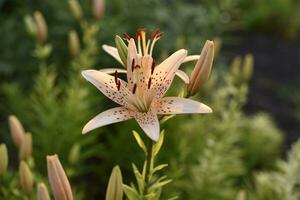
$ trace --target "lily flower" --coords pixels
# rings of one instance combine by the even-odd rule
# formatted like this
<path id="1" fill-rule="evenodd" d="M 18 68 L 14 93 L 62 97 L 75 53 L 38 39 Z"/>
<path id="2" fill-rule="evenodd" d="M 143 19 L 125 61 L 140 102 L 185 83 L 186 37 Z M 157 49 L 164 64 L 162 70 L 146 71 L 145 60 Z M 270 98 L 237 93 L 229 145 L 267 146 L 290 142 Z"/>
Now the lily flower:
<path id="1" fill-rule="evenodd" d="M 164 33 L 157 30 L 154 32 L 150 32 L 148 39 L 147 39 L 146 35 L 146 31 L 144 29 L 140 29 L 139 31 L 138 29 L 136 36 L 138 43 L 138 48 L 137 52 L 139 56 L 145 55 L 149 55 L 152 56 L 152 54 L 154 47 L 156 43 L 161 37 Z M 117 48 L 109 45 L 104 44 L 102 47 L 103 50 L 110 55 L 124 67 L 127 68 L 127 63 L 123 62 L 120 56 Z M 178 69 L 175 74 L 180 78 L 187 84 L 189 84 L 189 76 L 183 71 Z M 117 69 L 119 73 L 126 73 L 126 70 L 118 68 L 106 68 L 106 69 L 99 70 L 101 71 L 109 74 L 113 74 Z M 185 63 L 193 61 L 197 61 L 200 57 L 200 55 L 190 55 L 185 58 L 182 63 Z M 128 34 L 124 34 L 124 36 L 125 40 L 129 41 L 130 37 L 129 38 Z"/>
<path id="2" fill-rule="evenodd" d="M 128 50 L 126 67 L 127 81 L 122 80 L 118 76 L 119 70 L 115 70 L 114 75 L 111 75 L 102 71 L 94 70 L 88 70 L 82 71 L 83 77 L 99 89 L 102 93 L 121 106 L 110 109 L 99 114 L 89 121 L 84 127 L 82 132 L 84 134 L 96 128 L 134 118 L 143 130 L 152 140 L 157 141 L 159 137 L 160 130 L 159 121 L 157 115 L 167 115 L 189 113 L 208 113 L 212 112 L 211 108 L 199 102 L 185 98 L 175 97 L 164 97 L 172 82 L 177 71 L 180 66 L 187 58 L 187 51 L 183 49 L 177 51 L 157 66 L 152 57 L 152 49 L 156 39 L 147 43 L 138 41 L 138 49 L 133 38 L 128 38 Z"/>

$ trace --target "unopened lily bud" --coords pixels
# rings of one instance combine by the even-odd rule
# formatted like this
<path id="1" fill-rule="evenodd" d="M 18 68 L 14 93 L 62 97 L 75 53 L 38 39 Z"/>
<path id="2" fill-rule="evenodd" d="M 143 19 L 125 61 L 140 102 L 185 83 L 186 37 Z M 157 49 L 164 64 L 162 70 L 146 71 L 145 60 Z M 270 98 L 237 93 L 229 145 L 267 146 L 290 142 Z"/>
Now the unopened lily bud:
<path id="1" fill-rule="evenodd" d="M 19 172 L 20 182 L 21 188 L 24 193 L 28 195 L 32 195 L 31 194 L 33 190 L 33 176 L 29 167 L 25 161 L 21 161 L 19 168 Z"/>
<path id="2" fill-rule="evenodd" d="M 236 200 L 246 200 L 246 195 L 245 191 L 241 190 L 242 191 L 239 191 L 236 197 Z"/>
<path id="3" fill-rule="evenodd" d="M 252 76 L 253 72 L 254 60 L 253 55 L 249 54 L 247 54 L 244 59 L 243 75 L 244 79 L 248 81 Z"/>
<path id="4" fill-rule="evenodd" d="M 40 11 L 36 11 L 34 14 L 34 17 L 36 25 L 36 37 L 39 44 L 43 44 L 47 41 L 48 33 L 48 28 L 45 20 L 41 12 Z"/>
<path id="5" fill-rule="evenodd" d="M 112 171 L 109 181 L 106 193 L 106 200 L 122 200 L 123 198 L 123 191 L 122 187 L 123 183 L 122 180 L 122 176 L 120 168 L 117 166 L 115 166 Z"/>
<path id="6" fill-rule="evenodd" d="M 36 35 L 36 25 L 33 18 L 31 18 L 33 17 L 29 15 L 25 15 L 24 20 L 25 27 L 27 32 L 28 32 L 29 35 L 34 36 Z"/>
<path id="7" fill-rule="evenodd" d="M 47 156 L 47 160 L 48 176 L 52 191 L 56 200 L 73 200 L 73 197 L 71 187 L 67 177 L 57 155 L 53 155 L 51 156 Z"/>
<path id="8" fill-rule="evenodd" d="M 50 200 L 50 198 L 47 187 L 46 186 L 44 183 L 39 183 L 37 187 L 37 200 Z"/>
<path id="9" fill-rule="evenodd" d="M 92 8 L 93 16 L 96 18 L 94 19 L 99 19 L 104 15 L 105 7 L 105 0 L 92 0 Z"/>
<path id="10" fill-rule="evenodd" d="M 79 160 L 80 154 L 80 148 L 81 148 L 80 144 L 74 144 L 71 149 L 69 155 L 69 162 L 70 164 L 74 164 Z"/>
<path id="11" fill-rule="evenodd" d="M 80 43 L 78 35 L 76 31 L 73 30 L 69 32 L 69 39 L 68 37 L 69 43 L 69 49 L 71 56 L 75 57 L 79 55 L 80 51 Z"/>
<path id="12" fill-rule="evenodd" d="M 234 77 L 239 77 L 240 75 L 242 62 L 242 58 L 240 56 L 236 56 L 233 60 L 230 67 L 231 68 L 231 72 Z"/>
<path id="13" fill-rule="evenodd" d="M 192 73 L 190 78 L 190 82 L 188 86 L 188 95 L 191 96 L 195 95 L 206 81 L 207 81 L 210 75 L 214 56 L 214 43 L 211 41 L 206 41 L 199 58 Z"/>
<path id="14" fill-rule="evenodd" d="M 10 115 L 8 119 L 9 121 L 10 131 L 13 141 L 18 148 L 20 148 L 22 143 L 23 143 L 25 137 L 25 133 L 24 129 L 22 125 L 16 116 L 12 115 Z"/>
<path id="15" fill-rule="evenodd" d="M 69 3 L 69 7 L 74 17 L 79 20 L 82 18 L 83 14 L 82 15 L 82 10 L 81 6 L 77 0 L 69 0 L 68 3 Z"/>
<path id="16" fill-rule="evenodd" d="M 125 67 L 127 63 L 127 61 L 128 48 L 124 41 L 120 36 L 116 35 L 115 40 L 116 47 L 118 51 L 118 53 L 124 65 Z"/>
<path id="17" fill-rule="evenodd" d="M 7 170 L 8 162 L 8 157 L 7 148 L 5 144 L 1 144 L 0 147 L 0 176 L 5 174 Z"/>
<path id="18" fill-rule="evenodd" d="M 31 157 L 32 153 L 32 137 L 31 133 L 26 133 L 25 136 L 23 143 L 22 142 L 21 147 L 19 151 L 19 156 L 20 160 L 27 160 Z"/>
<path id="19" fill-rule="evenodd" d="M 221 38 L 214 38 L 213 43 L 214 41 L 214 57 L 217 58 L 221 49 L 222 45 L 223 42 Z"/>

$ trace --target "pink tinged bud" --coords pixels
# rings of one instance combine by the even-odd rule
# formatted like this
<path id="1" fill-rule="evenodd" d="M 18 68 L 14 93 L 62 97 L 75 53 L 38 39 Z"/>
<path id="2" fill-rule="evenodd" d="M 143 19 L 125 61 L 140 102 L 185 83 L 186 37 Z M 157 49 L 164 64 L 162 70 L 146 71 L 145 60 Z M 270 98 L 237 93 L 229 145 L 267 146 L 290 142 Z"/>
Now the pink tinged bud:
<path id="1" fill-rule="evenodd" d="M 15 144 L 19 149 L 25 138 L 25 132 L 23 127 L 19 120 L 18 120 L 16 116 L 12 115 L 10 117 L 9 115 L 9 120 L 10 132 L 13 140 Z"/>
<path id="2" fill-rule="evenodd" d="M 34 17 L 36 25 L 36 38 L 38 43 L 42 45 L 43 44 L 47 41 L 48 34 L 48 30 L 46 22 L 41 12 L 40 11 L 36 11 L 34 14 Z"/>
<path id="3" fill-rule="evenodd" d="M 48 177 L 49 179 L 52 191 L 56 200 L 73 200 L 73 197 L 71 187 L 67 177 L 57 155 L 53 155 L 51 156 L 47 156 Z"/>
<path id="4" fill-rule="evenodd" d="M 0 176 L 5 174 L 7 170 L 8 162 L 8 157 L 7 148 L 5 144 L 0 144 Z"/>
<path id="5" fill-rule="evenodd" d="M 30 196 L 33 190 L 33 177 L 31 171 L 29 167 L 26 163 L 25 161 L 21 161 L 19 168 L 19 175 L 21 188 L 24 193 L 29 196 Z"/>
<path id="6" fill-rule="evenodd" d="M 188 86 L 188 94 L 191 96 L 195 95 L 206 81 L 207 81 L 210 75 L 214 56 L 214 43 L 211 41 L 206 41 L 199 58 L 192 73 L 190 78 L 190 82 Z"/>
<path id="7" fill-rule="evenodd" d="M 22 142 L 21 147 L 19 151 L 19 156 L 20 160 L 27 160 L 31 157 L 32 153 L 32 137 L 31 133 L 27 133 L 26 135 L 25 133 L 25 137 L 23 143 Z"/>
<path id="8" fill-rule="evenodd" d="M 37 187 L 37 200 L 50 200 L 50 198 L 46 185 L 43 183 L 39 183 Z"/>
<path id="9" fill-rule="evenodd" d="M 92 0 L 92 8 L 93 16 L 96 18 L 94 19 L 99 19 L 104 15 L 105 7 L 105 0 Z"/>

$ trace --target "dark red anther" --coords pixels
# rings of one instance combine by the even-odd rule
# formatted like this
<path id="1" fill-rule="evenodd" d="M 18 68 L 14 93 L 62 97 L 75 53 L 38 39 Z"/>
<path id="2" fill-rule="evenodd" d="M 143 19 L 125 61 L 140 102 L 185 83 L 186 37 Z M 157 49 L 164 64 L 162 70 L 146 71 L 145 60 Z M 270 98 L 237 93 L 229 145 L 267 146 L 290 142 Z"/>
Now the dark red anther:
<path id="1" fill-rule="evenodd" d="M 154 60 L 153 60 L 151 68 L 151 76 L 154 72 L 155 66 L 156 65 Z"/>
<path id="2" fill-rule="evenodd" d="M 153 35 L 153 31 L 150 31 L 149 34 L 149 40 L 152 40 L 153 38 L 152 39 Z"/>
<path id="3" fill-rule="evenodd" d="M 148 83 L 148 89 L 150 89 L 151 85 L 151 80 L 152 80 L 150 76 Z"/>
<path id="4" fill-rule="evenodd" d="M 120 91 L 121 82 L 122 81 L 118 80 L 117 87 L 118 91 Z"/>
<path id="5" fill-rule="evenodd" d="M 134 84 L 133 88 L 132 93 L 135 94 L 137 86 L 137 84 Z"/>
<path id="6" fill-rule="evenodd" d="M 158 39 L 164 35 L 164 32 L 159 32 L 159 34 L 157 36 Z"/>
<path id="7" fill-rule="evenodd" d="M 130 40 L 131 38 L 126 31 L 124 34 L 123 32 L 123 36 L 125 40 Z"/>
<path id="8" fill-rule="evenodd" d="M 117 69 L 114 74 L 115 83 L 118 84 L 118 74 Z"/>
<path id="9" fill-rule="evenodd" d="M 135 59 L 132 59 L 131 69 L 133 73 L 135 66 Z"/>

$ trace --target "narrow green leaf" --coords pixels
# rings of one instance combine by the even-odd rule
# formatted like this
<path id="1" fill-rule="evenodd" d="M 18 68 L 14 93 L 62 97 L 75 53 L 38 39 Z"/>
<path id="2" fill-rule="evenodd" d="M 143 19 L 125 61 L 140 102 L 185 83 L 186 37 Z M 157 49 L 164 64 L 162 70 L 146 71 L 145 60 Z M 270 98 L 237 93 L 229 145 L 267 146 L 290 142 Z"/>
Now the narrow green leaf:
<path id="1" fill-rule="evenodd" d="M 158 171 L 159 171 L 168 166 L 168 164 L 162 164 L 157 166 L 153 169 L 152 174 L 153 174 L 157 172 Z"/>
<path id="2" fill-rule="evenodd" d="M 123 185 L 123 190 L 125 194 L 129 200 L 140 200 L 140 198 L 137 191 L 129 186 L 124 184 Z"/>
<path id="3" fill-rule="evenodd" d="M 164 140 L 164 130 L 162 130 L 160 134 L 160 136 L 158 142 L 154 145 L 153 150 L 153 157 L 155 157 L 158 153 L 160 150 Z"/>
<path id="4" fill-rule="evenodd" d="M 115 40 L 116 47 L 118 51 L 120 57 L 124 65 L 125 67 L 127 63 L 127 61 L 128 48 L 127 46 L 124 42 L 122 38 L 120 36 L 116 35 Z"/>
<path id="5" fill-rule="evenodd" d="M 145 154 L 147 153 L 147 149 L 145 144 L 142 140 L 140 136 L 136 131 L 132 131 L 133 133 L 133 135 L 140 148 L 143 150 Z"/>
<path id="6" fill-rule="evenodd" d="M 171 182 L 173 180 L 168 179 L 170 180 L 161 181 L 163 182 L 158 182 L 154 184 L 150 187 L 149 186 L 149 191 L 151 191 L 162 187 Z"/>
<path id="7" fill-rule="evenodd" d="M 106 193 L 106 200 L 122 200 L 123 196 L 123 189 L 122 184 L 123 186 L 122 180 L 122 176 L 120 168 L 117 166 L 115 166 L 112 171 L 109 181 Z"/>
<path id="8" fill-rule="evenodd" d="M 142 175 L 138 170 L 136 166 L 133 164 L 132 163 L 134 173 L 136 178 L 140 194 L 141 193 L 142 193 L 144 189 L 145 183 L 145 182 Z"/>

